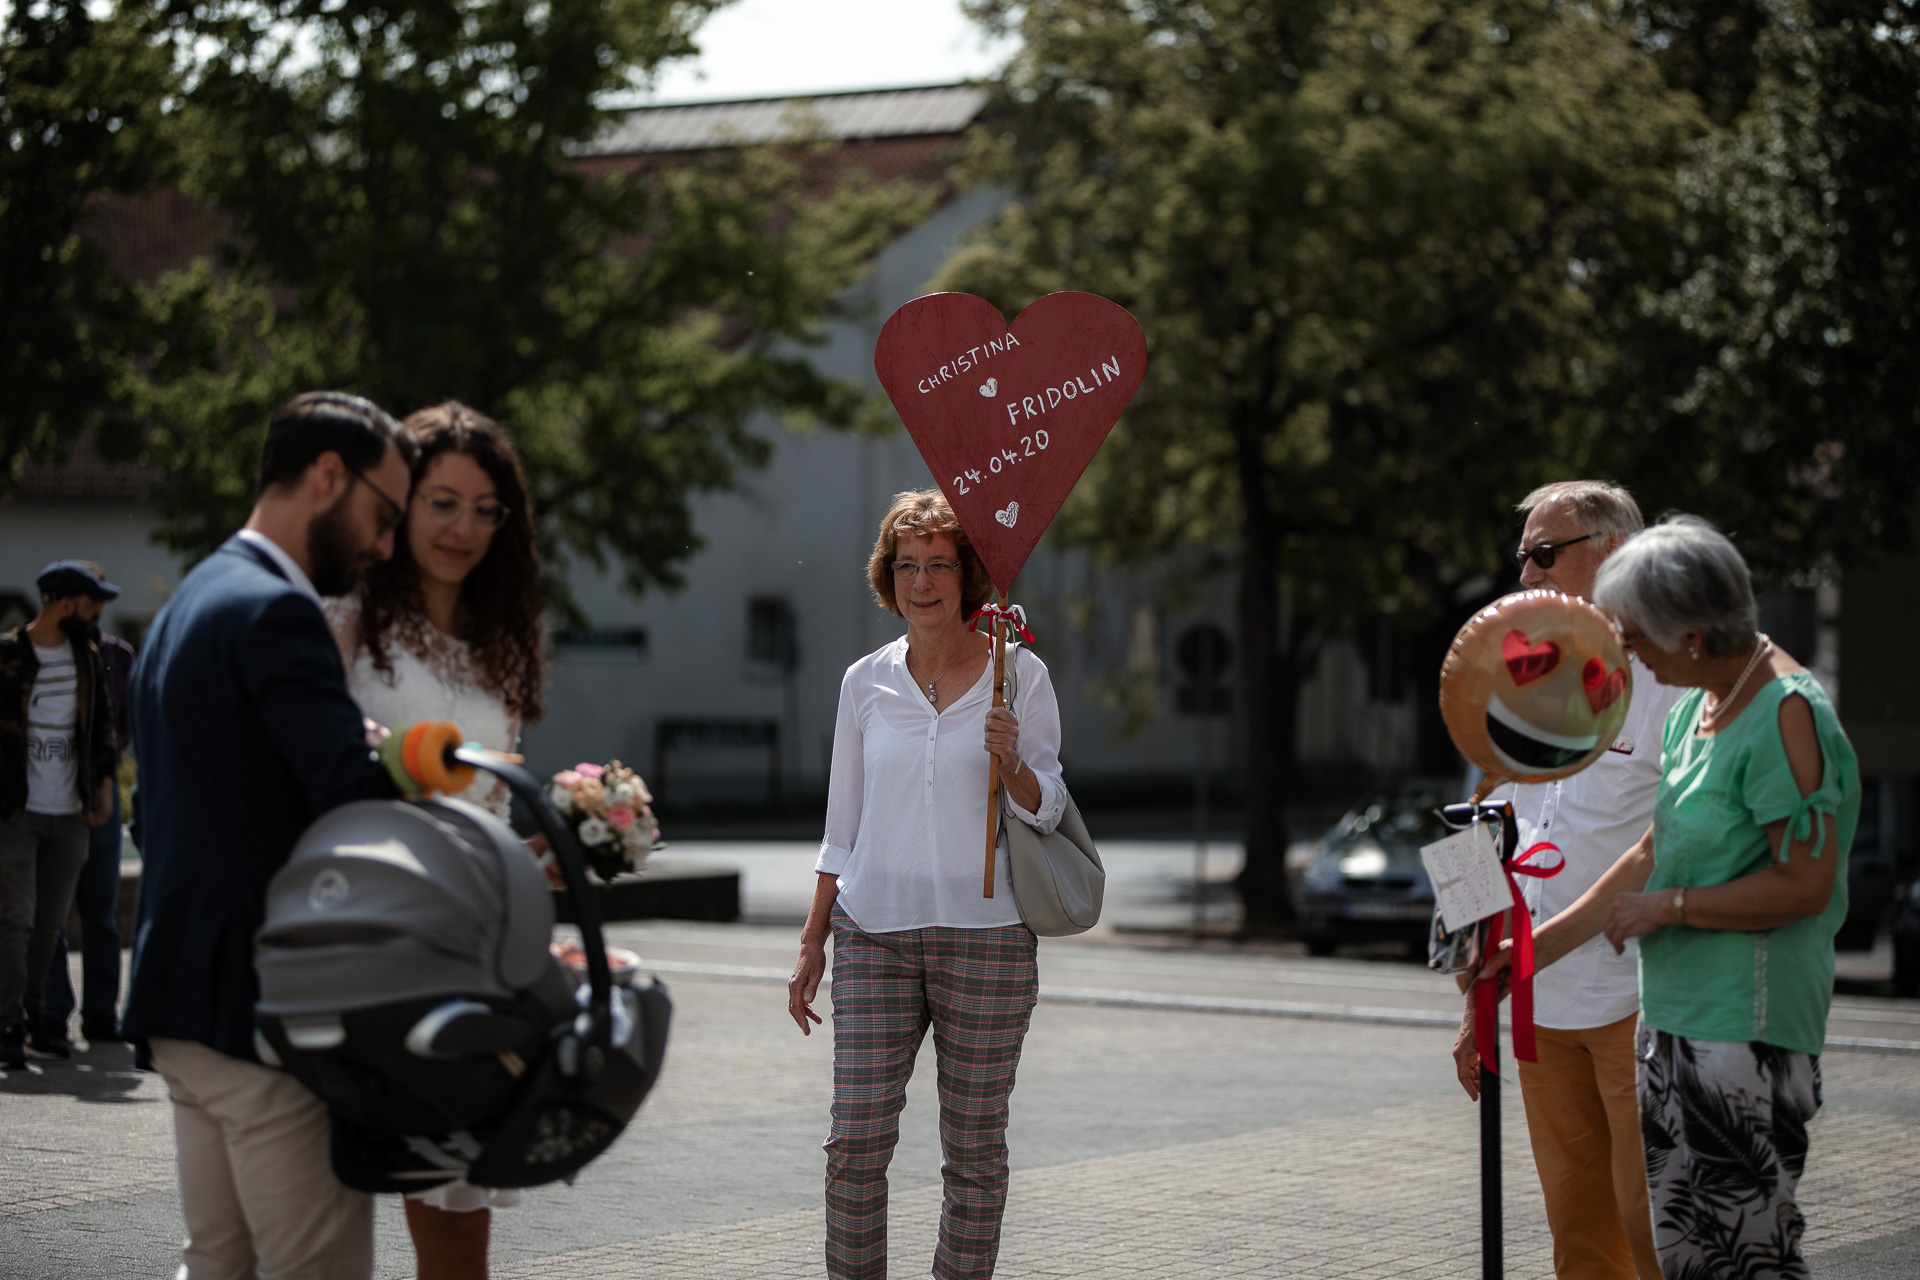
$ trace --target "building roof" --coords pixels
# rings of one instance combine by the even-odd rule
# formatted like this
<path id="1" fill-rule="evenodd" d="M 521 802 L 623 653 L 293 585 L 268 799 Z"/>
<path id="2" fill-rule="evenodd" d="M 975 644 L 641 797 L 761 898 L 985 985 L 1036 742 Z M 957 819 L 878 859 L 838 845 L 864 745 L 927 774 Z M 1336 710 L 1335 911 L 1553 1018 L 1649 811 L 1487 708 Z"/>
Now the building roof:
<path id="1" fill-rule="evenodd" d="M 17 489 L 7 502 L 131 501 L 141 498 L 162 478 L 160 472 L 133 462 L 104 460 L 90 431 L 73 440 L 66 458 L 57 462 L 30 462 L 23 464 Z"/>
<path id="2" fill-rule="evenodd" d="M 846 141 L 894 137 L 958 134 L 971 123 L 988 101 L 988 89 L 967 85 L 942 86 L 722 102 L 644 107 L 615 114 L 594 140 L 579 149 L 578 155 L 599 156 L 694 150 L 775 142 Z"/>

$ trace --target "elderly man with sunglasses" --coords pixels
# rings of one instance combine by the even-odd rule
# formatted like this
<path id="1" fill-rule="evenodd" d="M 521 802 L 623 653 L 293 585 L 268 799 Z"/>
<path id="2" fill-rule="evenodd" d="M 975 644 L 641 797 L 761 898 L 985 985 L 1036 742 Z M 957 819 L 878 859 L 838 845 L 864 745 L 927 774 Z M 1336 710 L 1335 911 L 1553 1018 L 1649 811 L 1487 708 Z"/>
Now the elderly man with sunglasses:
<path id="1" fill-rule="evenodd" d="M 1659 1280 L 1661 1272 L 1653 1244 L 1635 1084 L 1634 1038 L 1638 1015 L 1637 950 L 1631 944 L 1617 957 L 1604 938 L 1595 938 L 1534 978 L 1538 1063 L 1517 1062 L 1530 1135 L 1554 1244 L 1557 1280 Z M 1543 839 L 1557 845 L 1565 859 L 1564 871 L 1553 879 L 1525 879 L 1524 893 L 1536 927 L 1582 895 L 1651 825 L 1660 772 L 1662 725 L 1683 689 L 1659 684 L 1635 657 L 1632 701 L 1620 737 L 1600 760 L 1576 776 L 1552 783 L 1504 787 L 1494 797 L 1513 801 L 1523 848 Z M 1602 561 L 1644 525 L 1640 510 L 1627 490 L 1601 481 L 1577 480 L 1544 485 L 1518 504 L 1526 519 L 1517 553 L 1521 585 L 1589 599 Z M 1454 1052 L 1459 1079 L 1470 1096 L 1477 1097 L 1479 1076 L 1469 1002 Z"/>

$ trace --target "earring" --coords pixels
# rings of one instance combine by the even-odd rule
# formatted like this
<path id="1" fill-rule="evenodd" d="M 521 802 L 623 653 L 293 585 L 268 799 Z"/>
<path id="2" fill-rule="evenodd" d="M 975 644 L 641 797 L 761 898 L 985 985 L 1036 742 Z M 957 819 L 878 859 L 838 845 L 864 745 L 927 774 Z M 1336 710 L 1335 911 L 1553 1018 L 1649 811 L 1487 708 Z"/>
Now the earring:
<path id="1" fill-rule="evenodd" d="M 1690 658 L 1694 661 L 1698 661 L 1700 656 L 1697 646 L 1690 646 Z"/>

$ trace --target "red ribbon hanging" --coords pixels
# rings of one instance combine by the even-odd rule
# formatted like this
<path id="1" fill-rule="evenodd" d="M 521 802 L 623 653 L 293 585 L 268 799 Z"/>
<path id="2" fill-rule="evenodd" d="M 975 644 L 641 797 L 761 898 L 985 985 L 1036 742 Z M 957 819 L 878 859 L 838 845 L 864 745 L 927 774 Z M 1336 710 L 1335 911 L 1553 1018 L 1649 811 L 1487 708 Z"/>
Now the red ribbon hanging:
<path id="1" fill-rule="evenodd" d="M 1541 840 L 1502 866 L 1515 905 L 1491 918 L 1483 955 L 1492 955 L 1501 945 L 1507 916 L 1514 919 L 1514 942 L 1511 969 L 1514 1012 L 1512 1034 L 1516 1059 L 1538 1062 L 1533 1013 L 1534 948 L 1530 914 L 1514 876 L 1552 878 L 1564 869 L 1564 859 L 1550 867 L 1524 865 L 1530 857 L 1543 851 L 1561 852 L 1555 844 Z M 1482 979 L 1475 986 L 1475 1046 L 1483 1063 L 1497 1061 L 1498 982 Z"/>
<path id="2" fill-rule="evenodd" d="M 989 601 L 976 611 L 969 620 L 968 627 L 970 631 L 978 631 L 984 618 L 990 630 L 995 619 L 1004 620 L 1012 632 L 1019 635 L 1029 645 L 1034 644 L 1034 637 L 1027 627 L 1023 608 L 1018 605 L 1000 606 Z"/>

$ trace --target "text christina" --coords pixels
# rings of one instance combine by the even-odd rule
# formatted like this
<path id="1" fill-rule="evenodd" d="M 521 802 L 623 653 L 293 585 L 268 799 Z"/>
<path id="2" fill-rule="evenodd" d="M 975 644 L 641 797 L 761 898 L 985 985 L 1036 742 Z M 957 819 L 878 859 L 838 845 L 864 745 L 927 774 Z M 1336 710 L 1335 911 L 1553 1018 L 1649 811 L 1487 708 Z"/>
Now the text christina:
<path id="1" fill-rule="evenodd" d="M 1002 353 L 1020 345 L 1015 337 L 1009 331 L 1002 339 L 992 340 L 961 353 L 940 367 L 934 374 L 920 380 L 916 385 L 920 394 L 927 394 L 994 355 Z"/>

